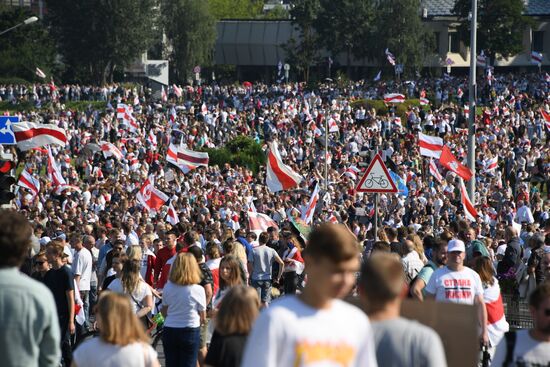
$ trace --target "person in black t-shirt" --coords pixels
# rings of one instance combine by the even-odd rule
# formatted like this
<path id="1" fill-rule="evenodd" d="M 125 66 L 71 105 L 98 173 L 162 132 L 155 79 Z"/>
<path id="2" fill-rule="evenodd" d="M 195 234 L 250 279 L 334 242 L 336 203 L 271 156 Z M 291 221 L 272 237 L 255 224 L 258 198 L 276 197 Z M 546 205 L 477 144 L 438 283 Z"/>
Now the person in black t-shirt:
<path id="1" fill-rule="evenodd" d="M 236 367 L 240 366 L 247 338 L 250 331 L 259 313 L 260 302 L 256 290 L 252 288 L 243 286 L 235 286 L 229 290 L 223 299 L 216 317 L 216 325 L 205 361 L 206 365 L 216 367 Z"/>
<path id="2" fill-rule="evenodd" d="M 70 336 L 75 333 L 75 310 L 74 287 L 74 277 L 72 271 L 65 263 L 63 259 L 64 253 L 64 246 L 56 240 L 52 240 L 46 247 L 46 256 L 52 267 L 46 274 L 43 281 L 46 286 L 51 290 L 57 307 L 58 317 L 61 333 L 61 341 L 62 359 L 66 366 L 70 366 L 72 355 Z"/>

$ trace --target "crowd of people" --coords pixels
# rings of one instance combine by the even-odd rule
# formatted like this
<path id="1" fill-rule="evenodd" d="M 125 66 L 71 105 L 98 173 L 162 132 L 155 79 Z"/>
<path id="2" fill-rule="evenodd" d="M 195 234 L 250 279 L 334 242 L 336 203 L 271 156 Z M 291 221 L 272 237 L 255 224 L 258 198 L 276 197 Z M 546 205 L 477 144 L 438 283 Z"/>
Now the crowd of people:
<path id="1" fill-rule="evenodd" d="M 448 363 L 440 337 L 434 330 L 399 316 L 402 297 L 477 306 L 480 344 L 486 347 L 495 367 L 512 362 L 521 365 L 549 364 L 550 251 L 549 146 L 550 131 L 544 114 L 550 111 L 549 76 L 539 74 L 490 76 L 478 82 L 480 111 L 476 115 L 476 193 L 473 202 L 479 216 L 470 221 L 461 202 L 459 177 L 437 164 L 443 180 L 430 174 L 430 160 L 420 154 L 418 132 L 440 137 L 459 159 L 466 158 L 467 122 L 467 78 L 449 76 L 406 81 L 327 83 L 309 91 L 302 83 L 172 86 L 157 94 L 142 86 L 93 87 L 73 85 L 0 86 L 0 98 L 16 105 L 27 100 L 38 106 L 51 102 L 51 109 L 18 113 L 21 121 L 55 124 L 66 131 L 68 145 L 40 148 L 22 152 L 12 148 L 18 166 L 40 181 L 36 193 L 18 186 L 13 205 L 21 215 L 5 212 L 0 215 L 1 270 L 0 302 L 4 329 L 0 349 L 10 365 L 70 366 L 105 365 L 157 366 L 157 351 L 148 345 L 146 332 L 162 323 L 162 348 L 167 366 L 310 366 L 320 361 L 347 366 L 444 366 Z M 272 192 L 266 184 L 266 169 L 227 164 L 183 169 L 166 161 L 171 144 L 193 151 L 224 146 L 240 135 L 252 138 L 267 152 L 269 142 L 277 142 L 282 161 L 304 179 L 291 190 Z M 355 190 L 362 171 L 378 153 L 404 186 L 398 194 L 382 194 L 375 214 L 374 197 Z M 501 292 L 529 301 L 534 322 L 532 331 L 508 332 Z M 403 93 L 409 99 L 429 97 L 429 106 L 408 105 L 402 117 L 392 103 L 384 111 L 369 108 L 369 100 L 380 99 L 387 93 Z M 158 211 L 147 210 L 136 197 L 147 178 L 170 199 Z M 266 214 L 274 221 L 260 232 L 250 226 L 249 211 Z M 105 108 L 90 107 L 81 112 L 64 107 L 70 101 L 105 101 Z M 304 220 L 315 186 L 322 188 L 311 223 Z M 51 176 L 51 157 L 56 161 L 67 186 L 60 191 Z M 131 106 L 133 125 L 116 113 L 119 104 Z M 110 142 L 121 152 L 121 156 L 93 148 L 102 142 Z M 358 296 L 365 312 L 339 299 Z M 43 285 L 30 282 L 14 270 L 16 266 Z M 97 329 L 100 337 L 82 342 L 83 336 Z M 33 351 L 24 356 L 13 343 Z"/>

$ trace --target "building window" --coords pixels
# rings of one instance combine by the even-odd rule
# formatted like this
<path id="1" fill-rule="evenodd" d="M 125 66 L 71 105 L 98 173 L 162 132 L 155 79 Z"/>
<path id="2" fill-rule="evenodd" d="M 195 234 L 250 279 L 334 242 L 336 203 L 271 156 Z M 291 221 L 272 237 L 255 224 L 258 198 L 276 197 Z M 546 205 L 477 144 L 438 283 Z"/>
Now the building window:
<path id="1" fill-rule="evenodd" d="M 459 36 L 457 32 L 449 32 L 449 45 L 448 52 L 453 53 L 459 53 L 460 51 L 460 43 Z"/>
<path id="2" fill-rule="evenodd" d="M 532 51 L 539 52 L 543 52 L 544 50 L 544 31 L 533 31 L 532 34 L 532 43 L 531 48 L 532 46 Z"/>
<path id="3" fill-rule="evenodd" d="M 437 54 L 439 54 L 440 50 L 440 32 L 434 32 L 434 47 L 433 52 Z"/>

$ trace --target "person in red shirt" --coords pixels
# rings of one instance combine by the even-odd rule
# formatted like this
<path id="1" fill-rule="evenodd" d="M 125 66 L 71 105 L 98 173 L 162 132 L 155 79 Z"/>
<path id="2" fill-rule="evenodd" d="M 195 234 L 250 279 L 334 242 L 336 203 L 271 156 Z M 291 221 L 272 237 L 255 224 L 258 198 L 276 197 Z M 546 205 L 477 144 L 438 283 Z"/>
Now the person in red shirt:
<path id="1" fill-rule="evenodd" d="M 169 231 L 166 236 L 165 246 L 158 251 L 156 259 L 154 275 L 155 279 L 155 283 L 157 283 L 164 266 L 168 260 L 176 254 L 176 246 L 177 234 L 173 231 Z"/>

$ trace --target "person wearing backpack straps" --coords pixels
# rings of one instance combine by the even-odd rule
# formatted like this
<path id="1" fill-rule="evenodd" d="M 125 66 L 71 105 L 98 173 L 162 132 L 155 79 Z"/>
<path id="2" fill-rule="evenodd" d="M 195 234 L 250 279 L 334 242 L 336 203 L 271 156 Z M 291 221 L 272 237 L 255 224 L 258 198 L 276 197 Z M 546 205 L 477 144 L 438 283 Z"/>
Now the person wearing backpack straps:
<path id="1" fill-rule="evenodd" d="M 432 247 L 432 257 L 413 280 L 410 284 L 410 295 L 414 298 L 421 300 L 425 299 L 423 291 L 434 271 L 439 268 L 446 265 L 447 259 L 447 242 L 440 239 L 435 241 Z"/>
<path id="2" fill-rule="evenodd" d="M 508 332 L 498 345 L 491 365 L 492 367 L 541 366 L 550 366 L 550 282 L 546 281 L 538 286 L 533 292 L 529 299 L 529 309 L 534 321 L 534 328 Z"/>

